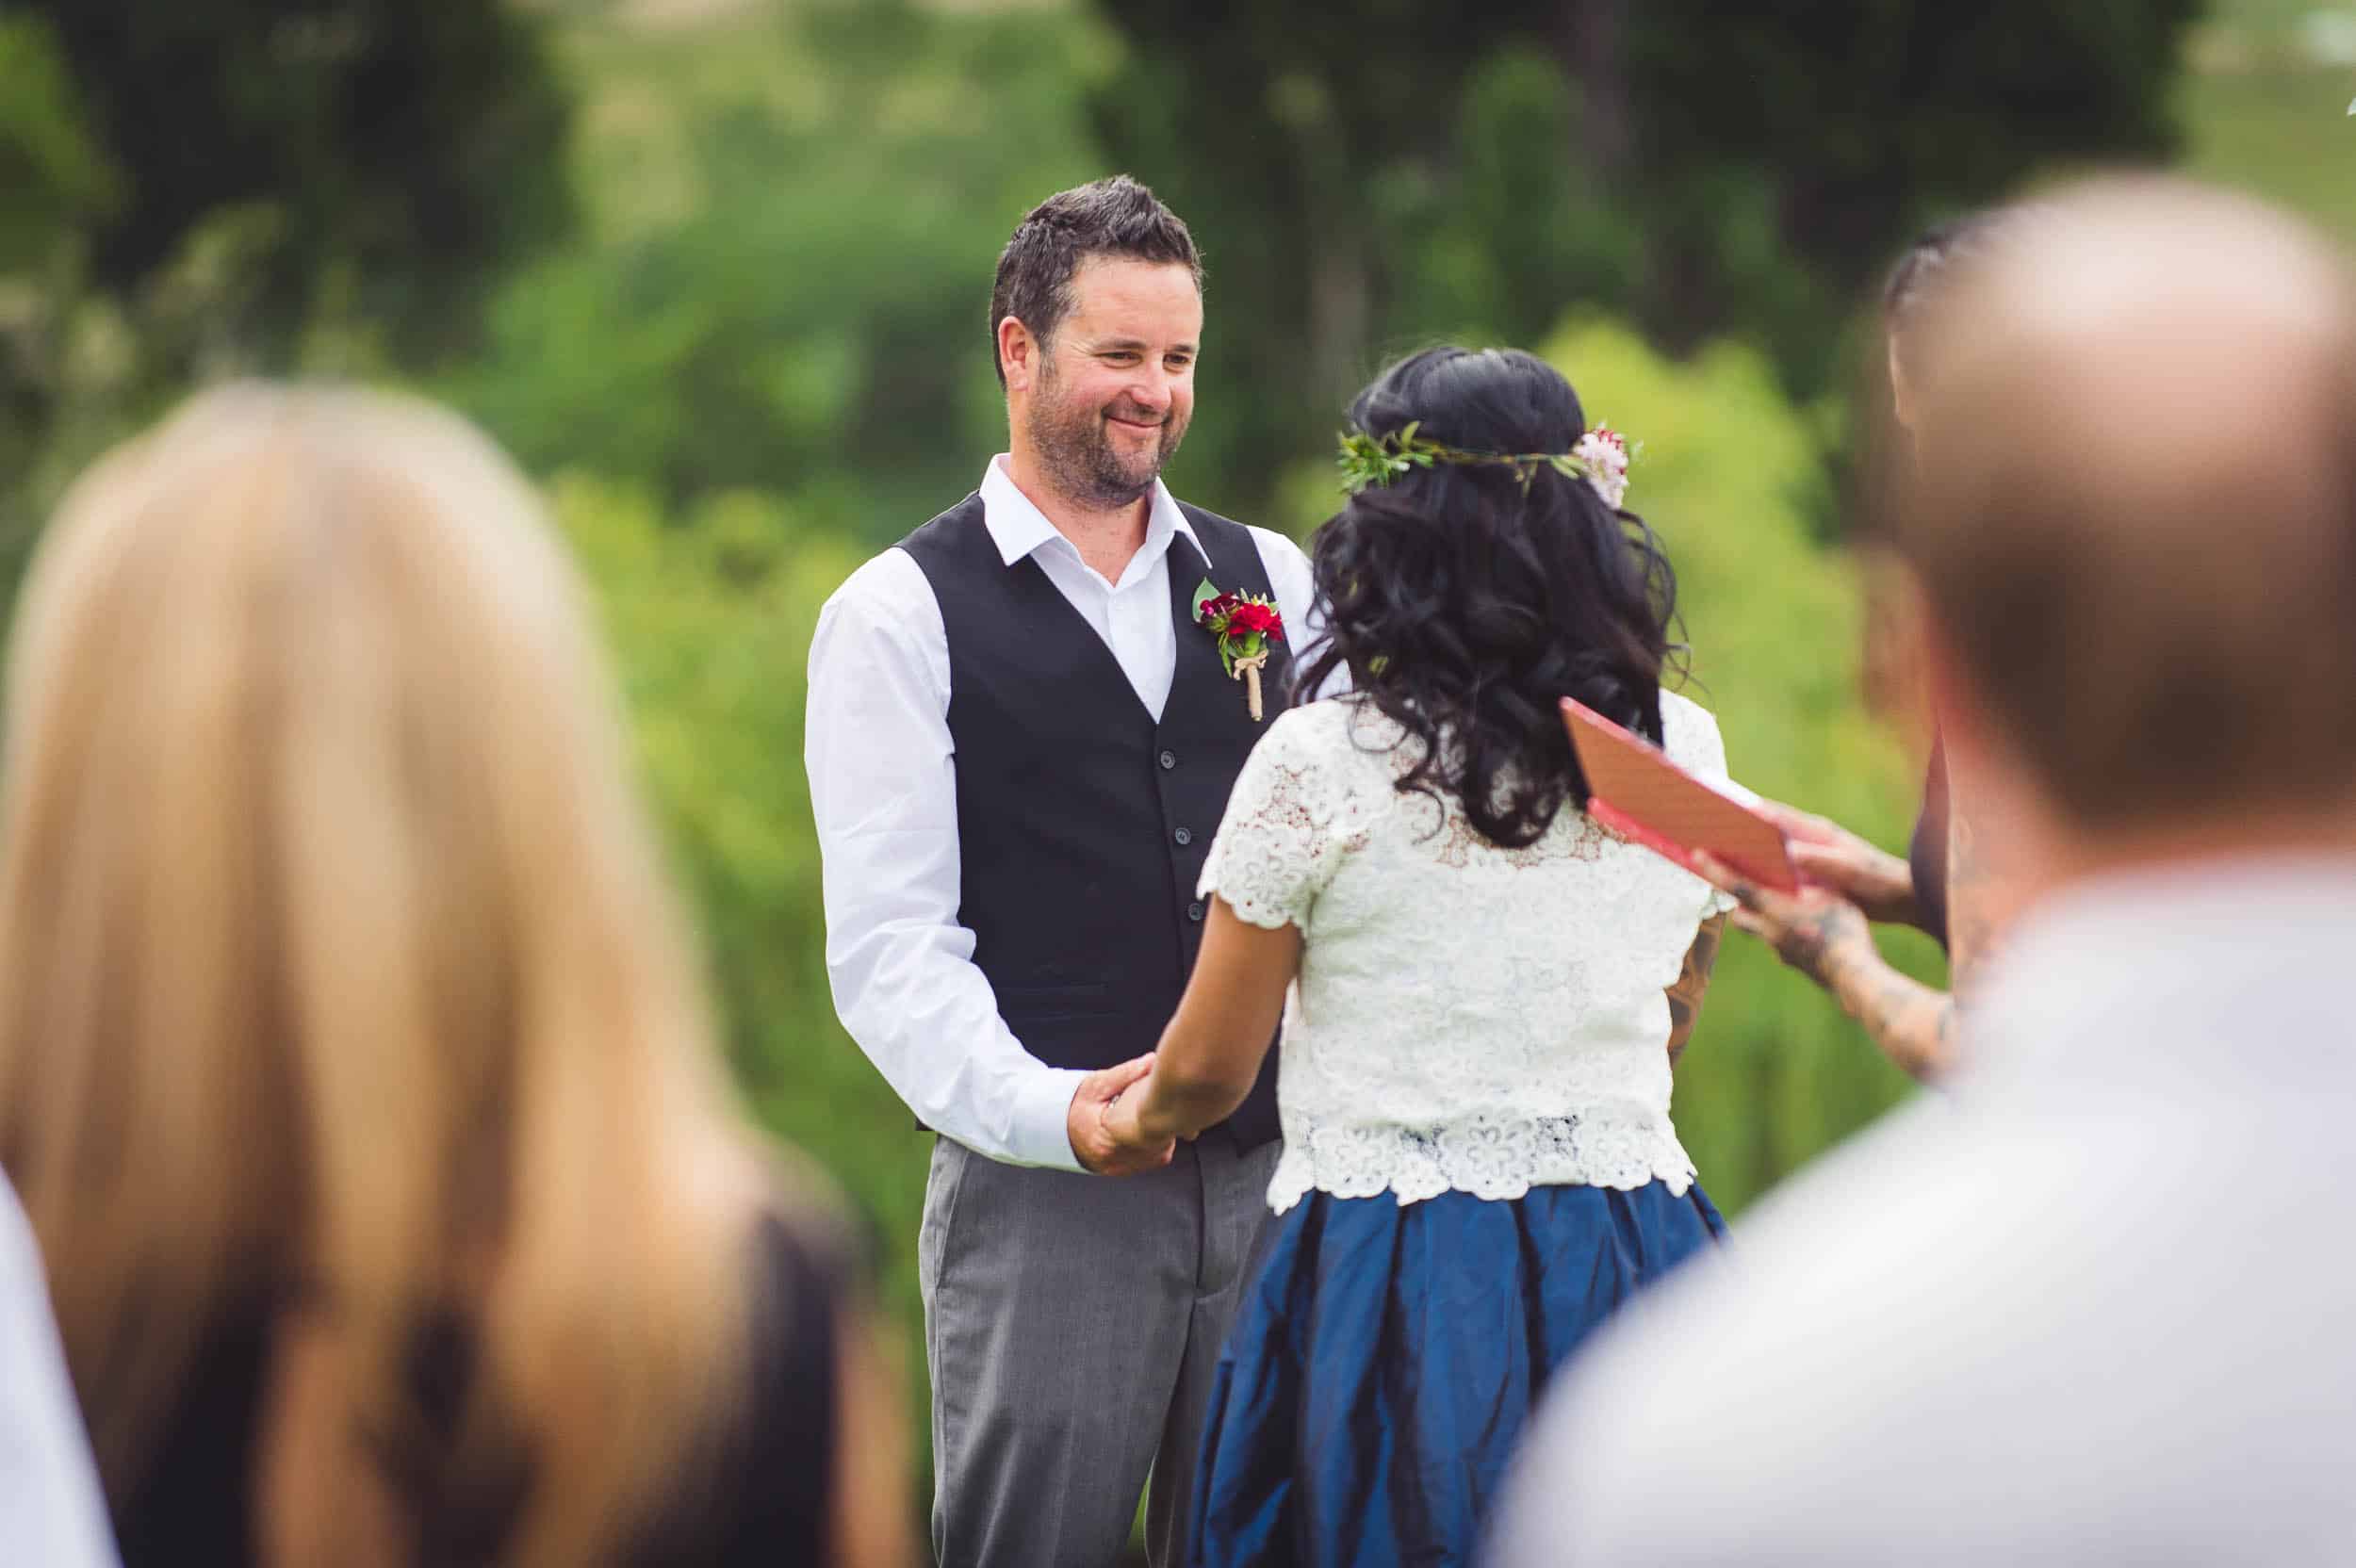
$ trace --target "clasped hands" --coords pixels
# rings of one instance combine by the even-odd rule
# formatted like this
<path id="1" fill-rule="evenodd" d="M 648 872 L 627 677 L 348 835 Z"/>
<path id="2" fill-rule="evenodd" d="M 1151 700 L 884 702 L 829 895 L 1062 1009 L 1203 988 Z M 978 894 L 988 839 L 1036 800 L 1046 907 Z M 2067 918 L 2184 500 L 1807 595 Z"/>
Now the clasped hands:
<path id="1" fill-rule="evenodd" d="M 1175 1134 L 1153 1132 L 1142 1123 L 1141 1115 L 1150 1092 L 1154 1055 L 1149 1053 L 1112 1067 L 1087 1073 L 1075 1091 L 1067 1113 L 1067 1131 L 1073 1152 L 1085 1169 L 1102 1175 L 1132 1175 L 1161 1168 L 1172 1160 L 1177 1140 Z"/>

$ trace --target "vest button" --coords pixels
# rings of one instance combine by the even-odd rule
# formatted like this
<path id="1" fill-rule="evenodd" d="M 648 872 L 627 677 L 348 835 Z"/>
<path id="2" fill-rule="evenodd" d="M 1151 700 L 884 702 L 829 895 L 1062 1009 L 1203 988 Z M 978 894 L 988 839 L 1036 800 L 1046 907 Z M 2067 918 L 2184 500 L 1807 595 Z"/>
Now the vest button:
<path id="1" fill-rule="evenodd" d="M 1165 770 L 1175 769 L 1177 759 L 1175 753 L 1168 748 L 1159 752 L 1157 760 L 1160 767 Z"/>
<path id="2" fill-rule="evenodd" d="M 1206 911 L 1205 905 L 1199 900 L 1190 904 L 1187 907 L 1186 913 L 1189 921 L 1199 923 L 1204 919 Z"/>
<path id="3" fill-rule="evenodd" d="M 1173 839 L 1176 844 L 1182 847 L 1189 845 L 1194 838 L 1190 830 L 1183 825 L 1174 830 Z"/>

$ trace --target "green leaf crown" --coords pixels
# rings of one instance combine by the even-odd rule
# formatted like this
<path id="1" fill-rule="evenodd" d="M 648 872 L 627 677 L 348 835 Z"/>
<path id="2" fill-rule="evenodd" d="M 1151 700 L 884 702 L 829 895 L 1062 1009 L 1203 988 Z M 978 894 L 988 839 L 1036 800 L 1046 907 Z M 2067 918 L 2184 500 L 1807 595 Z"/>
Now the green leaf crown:
<path id="1" fill-rule="evenodd" d="M 1574 453 L 1500 453 L 1456 449 L 1419 434 L 1420 421 L 1412 421 L 1399 429 L 1378 437 L 1360 429 L 1341 433 L 1339 462 L 1344 491 L 1353 496 L 1369 485 L 1383 486 L 1416 467 L 1428 468 L 1436 464 L 1507 467 L 1525 488 L 1539 470 L 1546 467 L 1571 479 L 1593 479 L 1589 463 Z"/>

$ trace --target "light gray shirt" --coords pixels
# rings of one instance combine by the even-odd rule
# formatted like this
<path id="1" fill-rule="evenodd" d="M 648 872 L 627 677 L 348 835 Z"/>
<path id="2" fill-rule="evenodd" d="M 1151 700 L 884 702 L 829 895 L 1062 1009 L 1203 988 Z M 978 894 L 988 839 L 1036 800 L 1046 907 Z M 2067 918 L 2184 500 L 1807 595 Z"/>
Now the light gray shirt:
<path id="1" fill-rule="evenodd" d="M 36 1242 L 11 1190 L 0 1180 L 0 1563 L 59 1568 L 112 1568 L 118 1561 L 100 1486 L 58 1340 Z"/>
<path id="2" fill-rule="evenodd" d="M 975 938 L 958 920 L 961 878 L 954 751 L 947 721 L 951 670 L 943 619 L 928 578 L 908 553 L 894 547 L 860 566 L 823 608 L 810 657 L 805 755 L 822 860 L 828 975 L 841 1021 L 895 1091 L 933 1131 L 1001 1162 L 1078 1170 L 1065 1119 L 1082 1072 L 1053 1068 L 1028 1054 L 1001 1017 L 989 981 L 972 960 Z M 1104 580 L 1010 480 L 1003 454 L 989 466 L 979 489 L 986 527 L 1006 567 L 1029 557 L 1104 642 L 1148 711 L 1159 717 L 1174 678 L 1177 645 L 1169 579 L 1170 542 L 1194 531 L 1165 485 L 1154 483 L 1145 541 L 1116 582 Z M 1250 530 L 1297 657 L 1310 645 L 1312 573 L 1301 548 L 1281 535 Z"/>
<path id="3" fill-rule="evenodd" d="M 2356 961 L 2356 862 L 2251 860 L 2116 878 L 2066 894 L 2024 922 L 1968 1028 L 1969 1063 L 1947 1096 L 1927 1097 L 1836 1152 L 1766 1201 L 1726 1248 L 1636 1304 L 1549 1393 L 1501 1508 L 1491 1560 L 1498 1565 L 2356 1563 L 2356 1029 L 2346 976 Z"/>

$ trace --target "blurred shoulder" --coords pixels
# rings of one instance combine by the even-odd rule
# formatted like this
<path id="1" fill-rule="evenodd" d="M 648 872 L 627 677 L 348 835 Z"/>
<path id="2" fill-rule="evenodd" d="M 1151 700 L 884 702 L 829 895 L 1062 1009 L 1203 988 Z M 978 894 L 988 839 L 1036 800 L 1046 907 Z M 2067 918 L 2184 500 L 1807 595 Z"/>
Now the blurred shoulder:
<path id="1" fill-rule="evenodd" d="M 1613 1317 L 1550 1389 L 1526 1439 L 1503 1511 L 1496 1561 L 1513 1568 L 1571 1559 L 1675 1562 L 1747 1560 L 1740 1537 L 1781 1516 L 1775 1495 L 1819 1495 L 1856 1457 L 1848 1450 L 1854 1432 L 1884 1422 L 1858 1401 L 1889 1400 L 1906 1370 L 1892 1355 L 1925 1353 L 1899 1337 L 1926 1320 L 1890 1276 L 1922 1245 L 1920 1216 L 1907 1216 L 1908 1193 L 1873 1180 L 1896 1170 L 1921 1174 L 1908 1156 L 1921 1132 L 1904 1113 L 1796 1179 L 1744 1218 L 1728 1247 L 1698 1256 Z M 1684 1479 L 1699 1473 L 1726 1478 L 1717 1499 L 1723 1510 L 1687 1518 Z"/>
<path id="2" fill-rule="evenodd" d="M 0 1320 L 6 1320 L 12 1313 L 46 1302 L 46 1283 L 39 1247 L 30 1224 L 6 1180 L 0 1178 Z"/>
<path id="3" fill-rule="evenodd" d="M 1742 1216 L 1729 1247 L 1693 1261 L 1595 1334 L 1539 1413 L 1506 1507 L 1507 1567 L 1555 1560 L 1686 1562 L 2070 1561 L 2109 1560 L 2098 1550 L 2020 1550 L 2081 1507 L 2108 1532 L 2166 1508 L 2170 1465 L 2214 1498 L 2222 1473 L 2178 1441 L 2190 1387 L 2203 1387 L 2218 1420 L 2243 1431 L 2244 1412 L 2274 1405 L 2263 1357 L 2233 1340 L 2230 1375 L 2182 1328 L 2264 1295 L 2252 1270 L 2184 1266 L 2183 1236 L 2250 1229 L 2250 1205 L 2235 1202 L 2228 1224 L 2185 1219 L 2219 1184 L 2196 1168 L 2151 1195 L 2151 1128 L 2124 1117 L 2113 1126 L 2014 1102 L 1972 1104 L 1926 1094 L 1827 1154 Z M 2299 1334 L 2278 1364 L 2311 1387 L 2318 1367 L 2311 1337 Z M 1892 1553 L 1944 1514 L 1941 1549 Z M 1710 1509 L 1689 1508 L 1692 1476 L 1711 1477 Z M 2261 1237 L 2259 1272 L 2294 1250 Z M 1988 1526 L 2014 1550 L 1972 1538 Z M 2267 1312 L 2295 1298 L 2278 1287 Z M 2178 1560 L 2228 1560 L 2198 1550 Z"/>

